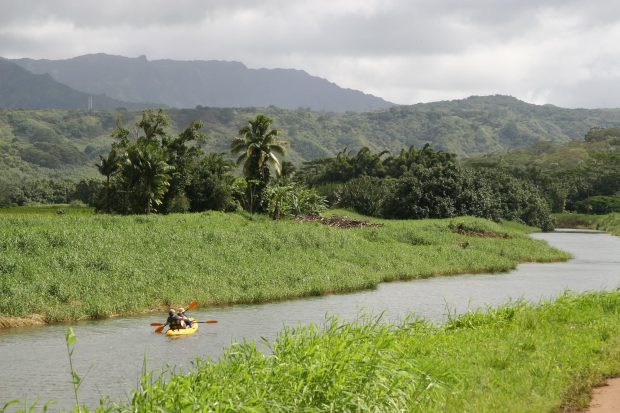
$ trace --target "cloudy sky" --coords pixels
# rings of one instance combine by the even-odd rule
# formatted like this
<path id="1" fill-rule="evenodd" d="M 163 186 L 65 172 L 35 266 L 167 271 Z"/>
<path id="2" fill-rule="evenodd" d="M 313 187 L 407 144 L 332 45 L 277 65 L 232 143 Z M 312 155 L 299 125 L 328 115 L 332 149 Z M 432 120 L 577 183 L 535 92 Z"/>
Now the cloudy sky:
<path id="1" fill-rule="evenodd" d="M 240 61 L 253 68 L 297 68 L 330 80 L 344 87 L 354 88 L 403 104 L 461 98 L 473 95 L 508 94 L 533 103 L 550 103 L 567 107 L 620 107 L 620 2 L 612 0 L 323 0 L 306 1 L 284 0 L 38 0 L 0 0 L 0 56 L 11 58 L 24 57 L 58 59 L 99 52 L 129 56 L 146 55 L 149 59 L 216 60 Z"/>

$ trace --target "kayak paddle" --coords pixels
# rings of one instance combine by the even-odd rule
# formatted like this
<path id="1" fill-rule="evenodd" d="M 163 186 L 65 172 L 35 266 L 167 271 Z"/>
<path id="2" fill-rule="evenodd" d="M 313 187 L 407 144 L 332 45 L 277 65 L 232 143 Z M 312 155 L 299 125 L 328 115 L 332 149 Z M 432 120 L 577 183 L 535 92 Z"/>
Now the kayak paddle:
<path id="1" fill-rule="evenodd" d="M 192 321 L 195 323 L 206 323 L 211 324 L 218 323 L 218 321 L 216 320 L 208 320 L 204 321 Z M 151 326 L 164 326 L 164 323 L 152 322 L 154 323 L 150 323 Z"/>

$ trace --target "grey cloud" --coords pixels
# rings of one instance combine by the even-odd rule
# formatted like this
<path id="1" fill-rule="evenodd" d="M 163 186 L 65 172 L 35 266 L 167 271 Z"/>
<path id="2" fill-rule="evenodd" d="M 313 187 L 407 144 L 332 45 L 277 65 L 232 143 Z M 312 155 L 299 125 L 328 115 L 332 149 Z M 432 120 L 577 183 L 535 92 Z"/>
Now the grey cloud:
<path id="1" fill-rule="evenodd" d="M 296 67 L 337 82 L 343 86 L 361 89 L 400 103 L 414 103 L 416 99 L 460 98 L 468 94 L 507 93 L 523 98 L 573 106 L 596 105 L 596 96 L 601 95 L 600 104 L 620 106 L 620 101 L 603 93 L 614 89 L 618 77 L 620 48 L 608 40 L 620 34 L 620 2 L 605 0 L 590 2 L 579 0 L 442 0 L 319 0 L 311 1 L 267 0 L 259 2 L 250 0 L 106 0 L 0 1 L 0 56 L 62 58 L 78 54 L 102 52 L 134 56 L 146 54 L 151 58 L 240 60 L 251 67 Z"/>
<path id="2" fill-rule="evenodd" d="M 547 97 L 548 101 L 559 106 L 573 108 L 616 108 L 620 107 L 620 76 L 615 77 L 601 78 L 593 78 L 581 81 L 559 88 L 552 89 Z"/>
<path id="3" fill-rule="evenodd" d="M 59 0 L 52 1 L 22 0 L 18 2 L 10 0 L 1 0 L 0 8 L 4 12 L 0 14 L 0 23 L 7 25 L 28 24 L 55 21 L 66 22 L 78 27 L 112 27 L 126 25 L 141 27 L 157 25 L 169 25 L 190 24 L 203 21 L 208 10 L 204 6 L 204 2 L 199 0 L 177 0 L 173 1 L 159 0 L 134 0 L 130 2 L 119 0 L 93 1 Z"/>

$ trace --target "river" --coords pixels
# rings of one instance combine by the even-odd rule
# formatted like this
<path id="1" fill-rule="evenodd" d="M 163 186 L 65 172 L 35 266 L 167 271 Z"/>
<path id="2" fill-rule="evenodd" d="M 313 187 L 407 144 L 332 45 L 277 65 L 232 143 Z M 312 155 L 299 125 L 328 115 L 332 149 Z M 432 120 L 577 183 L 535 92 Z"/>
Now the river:
<path id="1" fill-rule="evenodd" d="M 153 314 L 135 317 L 77 323 L 73 325 L 77 341 L 74 354 L 74 368 L 84 379 L 79 395 L 81 403 L 95 405 L 101 396 L 108 395 L 115 400 L 127 400 L 143 369 L 146 357 L 148 370 L 159 369 L 166 364 L 185 370 L 195 358 L 207 356 L 216 358 L 234 341 L 266 339 L 272 341 L 284 326 L 295 326 L 301 323 L 322 323 L 327 315 L 336 315 L 347 320 L 362 314 L 383 314 L 384 319 L 398 320 L 409 312 L 440 323 L 450 313 L 459 313 L 483 306 L 504 304 L 510 300 L 523 299 L 534 301 L 553 297 L 567 290 L 578 292 L 620 288 L 620 238 L 597 232 L 567 231 L 532 235 L 570 253 L 575 257 L 566 263 L 522 264 L 510 273 L 449 276 L 403 282 L 383 283 L 374 290 L 342 295 L 333 295 L 256 305 L 242 305 L 193 311 L 192 315 L 199 319 L 217 319 L 219 324 L 201 324 L 198 332 L 192 336 L 177 339 L 154 334 L 150 322 L 163 320 L 166 314 Z M 71 407 L 74 401 L 64 338 L 68 325 L 49 326 L 0 331 L 0 405 L 11 399 L 34 401 L 56 400 L 53 410 Z"/>

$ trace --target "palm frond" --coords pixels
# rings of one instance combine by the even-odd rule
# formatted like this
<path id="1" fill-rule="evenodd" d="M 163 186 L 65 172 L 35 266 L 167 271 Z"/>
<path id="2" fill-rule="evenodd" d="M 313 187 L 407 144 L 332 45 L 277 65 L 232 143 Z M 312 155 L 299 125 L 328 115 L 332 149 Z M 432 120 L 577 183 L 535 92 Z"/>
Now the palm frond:
<path id="1" fill-rule="evenodd" d="M 276 156 L 272 153 L 270 153 L 269 156 L 270 160 L 273 165 L 276 172 L 276 175 L 279 176 L 281 175 L 281 165 L 279 161 Z"/>
<path id="2" fill-rule="evenodd" d="M 247 157 L 247 153 L 243 153 L 237 158 L 236 163 L 237 165 L 241 164 Z"/>
<path id="3" fill-rule="evenodd" d="M 274 152 L 281 156 L 285 156 L 286 154 L 286 149 L 282 146 L 278 144 L 273 144 L 275 145 L 271 145 L 270 148 L 271 152 Z"/>

